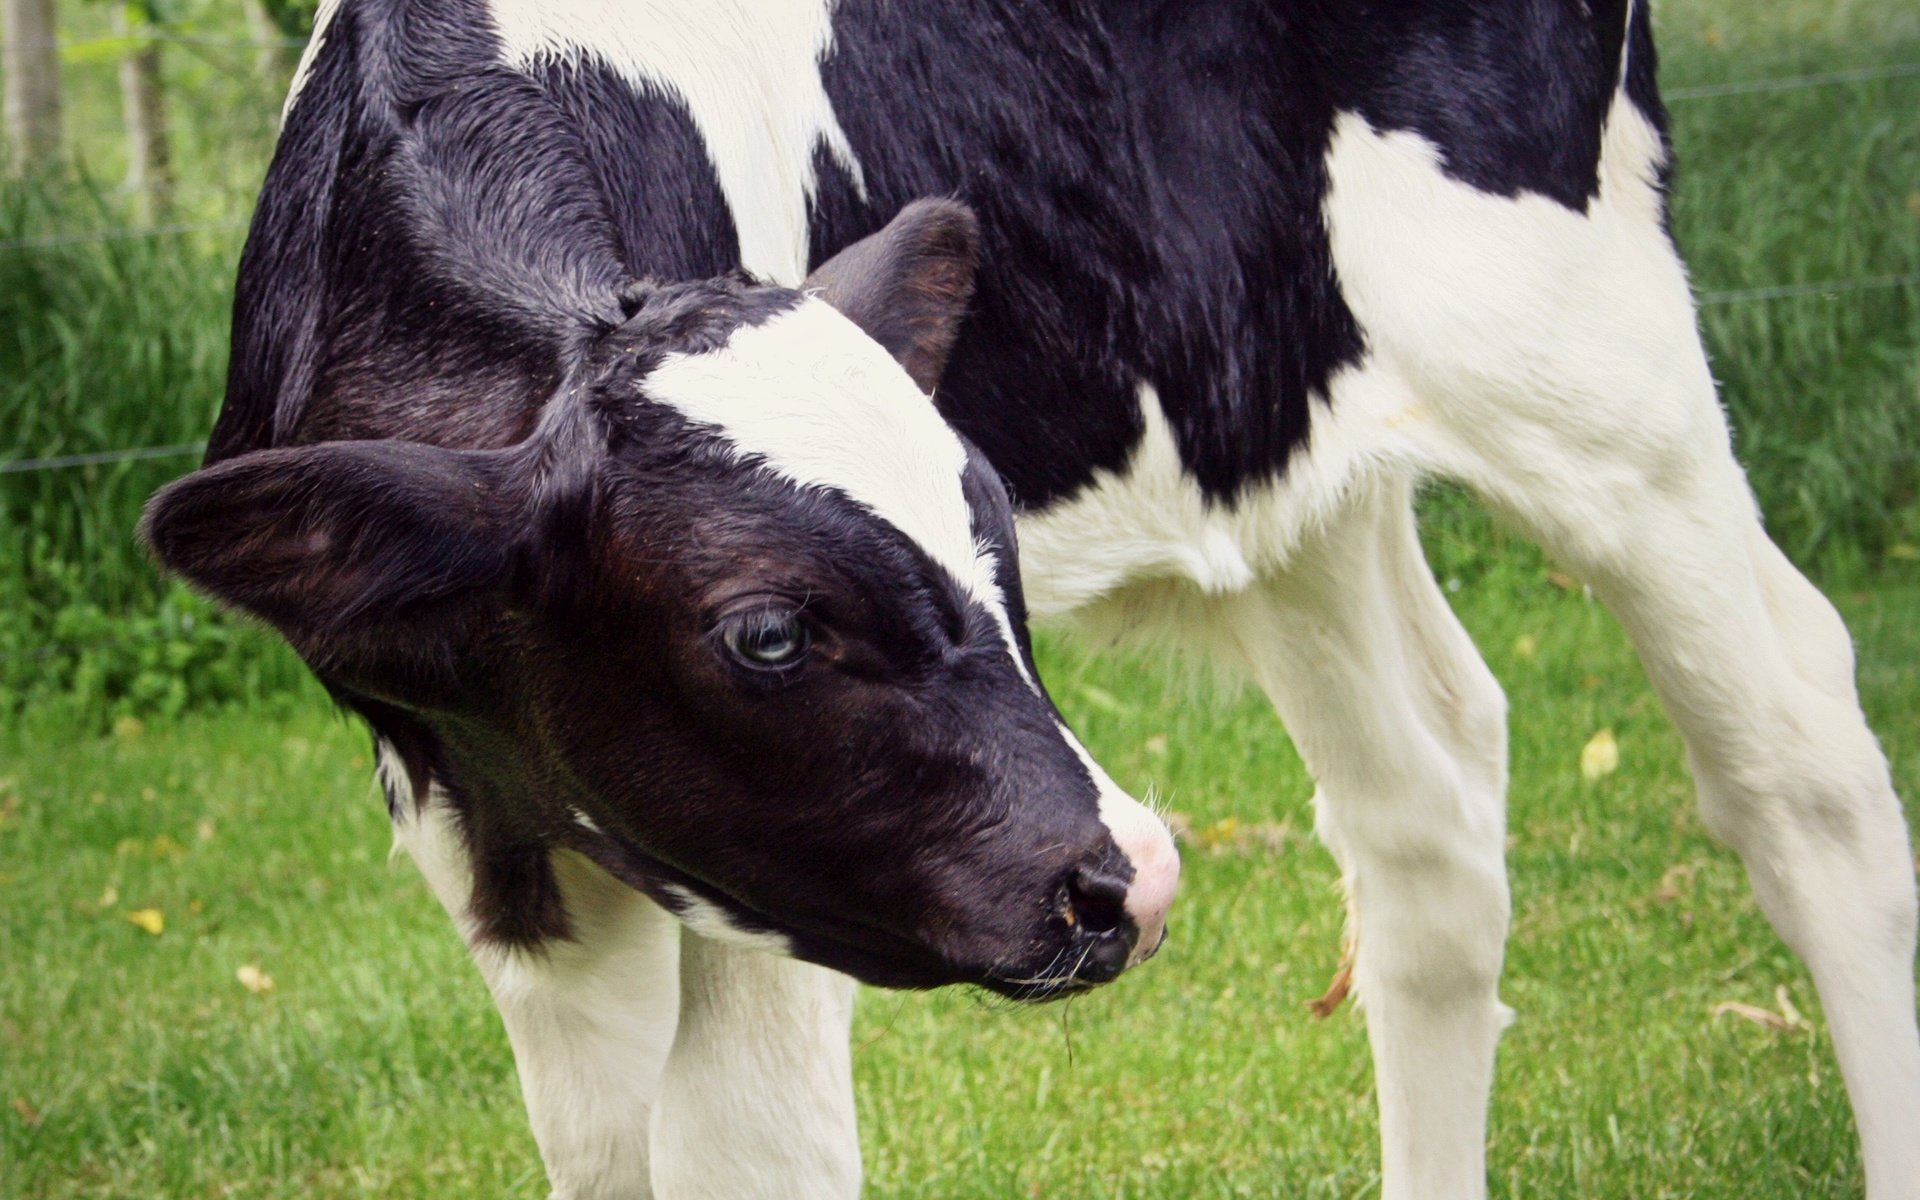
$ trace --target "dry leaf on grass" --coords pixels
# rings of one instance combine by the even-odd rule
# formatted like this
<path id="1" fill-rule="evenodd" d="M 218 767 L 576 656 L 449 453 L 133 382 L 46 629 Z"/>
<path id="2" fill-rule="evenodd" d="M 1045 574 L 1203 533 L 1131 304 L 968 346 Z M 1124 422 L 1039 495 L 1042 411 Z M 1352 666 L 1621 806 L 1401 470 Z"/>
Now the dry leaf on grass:
<path id="1" fill-rule="evenodd" d="M 274 980 L 256 964 L 244 964 L 235 971 L 236 980 L 250 992 L 257 995 L 272 991 L 276 986 Z"/>
<path id="2" fill-rule="evenodd" d="M 1610 728 L 1603 728 L 1592 735 L 1580 753 L 1580 773 L 1587 782 L 1595 782 L 1618 769 L 1620 758 L 1618 745 L 1613 732 Z"/>
<path id="3" fill-rule="evenodd" d="M 1775 1031 L 1793 1033 L 1810 1031 L 1811 1026 L 1792 1004 L 1783 985 L 1776 988 L 1775 997 L 1782 1011 L 1777 1012 L 1739 1001 L 1724 1001 L 1712 1007 L 1711 1014 L 1715 1020 L 1724 1015 L 1731 1015 Z"/>
<path id="4" fill-rule="evenodd" d="M 1184 819 L 1184 825 L 1175 826 L 1176 836 L 1193 848 L 1215 855 L 1234 854 L 1277 853 L 1287 849 L 1294 836 L 1290 821 L 1270 822 L 1243 822 L 1229 815 L 1209 825 L 1194 827 L 1189 819 Z"/>
<path id="5" fill-rule="evenodd" d="M 164 932 L 165 920 L 163 912 L 153 907 L 126 911 L 123 916 L 126 920 L 152 935 L 158 936 Z"/>
<path id="6" fill-rule="evenodd" d="M 1326 990 L 1322 995 L 1307 1002 L 1307 1007 L 1316 1019 L 1325 1019 L 1331 1016 L 1350 994 L 1355 960 L 1355 942 L 1346 939 L 1343 943 L 1340 962 Z"/>
<path id="7" fill-rule="evenodd" d="M 1679 900 L 1686 889 L 1690 888 L 1694 874 L 1694 867 L 1689 863 L 1675 863 L 1664 872 L 1659 884 L 1653 893 L 1651 898 L 1657 903 L 1666 904 Z"/>

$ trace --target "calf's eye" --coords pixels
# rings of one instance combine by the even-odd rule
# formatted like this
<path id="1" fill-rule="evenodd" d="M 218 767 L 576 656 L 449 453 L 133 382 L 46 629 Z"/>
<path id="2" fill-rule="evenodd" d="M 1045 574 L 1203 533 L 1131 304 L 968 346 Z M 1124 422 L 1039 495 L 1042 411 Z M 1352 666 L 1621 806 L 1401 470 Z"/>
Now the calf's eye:
<path id="1" fill-rule="evenodd" d="M 796 665 L 805 657 L 810 645 L 810 636 L 806 626 L 794 612 L 775 608 L 764 608 L 736 614 L 725 619 L 720 630 L 721 642 L 730 656 L 741 665 L 750 669 L 763 671 L 788 669 Z"/>

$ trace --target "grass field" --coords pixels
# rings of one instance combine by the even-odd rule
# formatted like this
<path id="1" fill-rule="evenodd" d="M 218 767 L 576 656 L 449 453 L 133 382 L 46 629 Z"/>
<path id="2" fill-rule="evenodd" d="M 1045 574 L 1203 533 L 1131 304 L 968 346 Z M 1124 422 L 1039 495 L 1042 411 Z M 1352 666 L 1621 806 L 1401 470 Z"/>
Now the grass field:
<path id="1" fill-rule="evenodd" d="M 0 749 L 0 894 L 7 896 L 0 1014 L 0 1196 L 542 1196 L 539 1166 L 491 1004 L 436 905 L 404 861 L 392 865 L 363 735 L 310 697 L 285 718 L 219 715 L 93 739 L 22 730 Z M 1016 1010 L 963 993 L 862 995 L 855 1045 L 871 1194 L 878 1197 L 1362 1196 L 1374 1185 L 1370 1080 L 1361 1023 L 1351 1008 L 1318 1022 L 1303 1009 L 1335 966 L 1340 915 L 1330 863 L 1309 837 L 1304 773 L 1262 703 L 1196 692 L 1135 661 L 1081 661 L 1050 648 L 1043 666 L 1088 744 L 1127 786 L 1155 786 L 1193 825 L 1172 942 L 1154 963 L 1107 990 L 1046 1010 Z M 1757 1197 L 1857 1195 L 1859 1180 L 1845 1103 L 1809 983 L 1750 902 L 1737 862 L 1708 843 L 1691 812 L 1677 744 L 1609 617 L 1520 554 L 1458 593 L 1463 614 L 1511 691 L 1515 716 L 1512 860 L 1517 908 L 1505 995 L 1521 1016 L 1503 1042 L 1491 1161 L 1499 1196 Z M 1840 594 L 1862 647 L 1864 694 L 1909 797 L 1920 792 L 1920 576 Z M 1788 1032 L 1711 1012 L 1723 1000 L 1778 1010 L 1780 988 L 1809 1024 Z M 1607 727 L 1622 747 L 1619 772 L 1587 784 L 1576 767 L 1582 744 Z M 235 979 L 248 965 L 276 984 L 257 994 Z M 156 935 L 127 917 L 147 909 L 163 917 Z"/>
<path id="2" fill-rule="evenodd" d="M 138 499 L 181 468 L 177 461 L 0 476 L 0 1198 L 543 1196 L 545 1188 L 497 1017 L 445 918 L 406 863 L 391 864 L 363 732 L 335 716 L 285 652 L 155 582 L 129 543 Z M 1043 674 L 1092 749 L 1124 785 L 1165 795 L 1192 827 L 1171 945 L 1149 968 L 1066 1006 L 1020 1011 L 964 993 L 863 994 L 855 1046 L 872 1197 L 1357 1197 L 1377 1192 L 1370 1069 L 1356 1012 L 1317 1022 L 1304 1009 L 1336 965 L 1341 914 L 1329 858 L 1311 841 L 1304 771 L 1263 703 L 1181 682 L 1138 660 L 1088 660 L 1047 641 Z M 1796 1198 L 1857 1195 L 1861 1184 L 1845 1102 L 1811 985 L 1756 912 L 1734 858 L 1710 846 L 1693 814 L 1678 745 L 1611 620 L 1525 548 L 1444 495 L 1431 506 L 1431 557 L 1512 699 L 1514 929 L 1504 994 L 1520 1015 L 1502 1045 L 1490 1162 L 1496 1196 Z M 1702 316 L 1745 456 L 1783 544 L 1820 568 L 1860 641 L 1861 691 L 1913 812 L 1920 774 L 1920 289 L 1894 287 L 1711 306 Z M 1920 78 L 1675 101 L 1679 237 L 1705 290 L 1887 276 L 1920 270 Z M 0 459 L 192 440 L 204 435 L 218 399 L 235 235 L 0 254 Z M 1904 0 L 1777 0 L 1758 13 L 1729 0 L 1674 0 L 1657 9 L 1670 88 L 1920 61 L 1920 11 Z M 120 219 L 56 190 L 0 192 L 0 239 Z M 1578 773 L 1579 750 L 1601 728 L 1618 738 L 1620 770 L 1592 783 Z M 229 181 L 258 171 L 202 130 L 189 147 Z M 1784 1030 L 1713 1011 L 1730 1000 L 1780 1013 L 1802 1014 Z M 229 216 L 213 196 L 187 217 Z"/>

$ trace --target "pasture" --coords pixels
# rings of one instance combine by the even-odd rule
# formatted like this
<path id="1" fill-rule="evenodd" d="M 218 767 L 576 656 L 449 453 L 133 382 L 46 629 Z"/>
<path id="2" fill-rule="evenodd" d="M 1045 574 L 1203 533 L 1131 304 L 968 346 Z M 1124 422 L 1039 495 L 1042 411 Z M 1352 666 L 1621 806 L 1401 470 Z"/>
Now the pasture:
<path id="1" fill-rule="evenodd" d="M 139 500 L 189 461 L 179 457 L 0 474 L 0 1197 L 543 1196 L 545 1186 L 497 1016 L 442 912 L 404 860 L 393 864 L 364 732 L 336 715 L 287 653 L 150 574 L 128 541 Z M 1331 862 L 1311 838 L 1310 783 L 1267 706 L 1252 695 L 1140 656 L 1098 656 L 1048 637 L 1042 674 L 1091 750 L 1124 786 L 1160 796 L 1184 824 L 1185 877 L 1166 950 L 1119 984 L 1061 1005 L 1027 1010 L 967 993 L 863 993 L 854 1047 L 871 1197 L 1365 1197 L 1377 1191 L 1370 1075 L 1361 1020 L 1351 1005 L 1320 1021 L 1306 1011 L 1337 966 L 1342 912 Z M 1510 697 L 1513 721 L 1509 856 L 1516 908 L 1503 995 L 1519 1016 L 1502 1043 L 1490 1159 L 1495 1196 L 1801 1197 L 1858 1195 L 1861 1182 L 1845 1100 L 1810 983 L 1753 906 L 1739 864 L 1701 831 L 1677 742 L 1614 622 L 1583 590 L 1453 492 L 1427 500 L 1429 557 Z M 1914 821 L 1920 814 L 1920 284 L 1920 74 L 1804 82 L 1855 68 L 1920 63 L 1920 16 L 1898 0 L 1781 0 L 1760 17 L 1727 0 L 1675 0 L 1657 8 L 1679 160 L 1675 231 L 1692 264 L 1718 376 L 1775 535 L 1829 590 L 1854 629 L 1861 691 Z M 58 230 L 115 224 L 117 200 L 81 179 L 6 187 L 0 214 L 0 458 L 19 459 L 189 442 L 203 435 L 218 402 L 236 230 L 223 226 L 164 238 L 5 247 Z M 264 162 L 257 138 L 216 138 L 217 103 L 183 117 L 183 162 L 231 185 L 184 204 L 183 224 L 227 221 Z M 1798 78 L 1802 85 L 1712 94 L 1719 85 Z"/>

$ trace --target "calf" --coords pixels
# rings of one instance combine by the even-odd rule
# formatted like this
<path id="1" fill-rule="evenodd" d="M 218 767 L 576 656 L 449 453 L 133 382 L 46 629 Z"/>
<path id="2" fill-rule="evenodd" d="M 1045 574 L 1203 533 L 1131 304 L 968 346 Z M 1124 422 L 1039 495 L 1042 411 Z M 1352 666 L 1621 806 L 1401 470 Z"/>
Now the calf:
<path id="1" fill-rule="evenodd" d="M 1241 669 L 1271 696 L 1318 780 L 1319 829 L 1347 877 L 1379 1093 L 1386 1198 L 1480 1196 L 1504 934 L 1504 699 L 1425 569 L 1410 506 L 1422 478 L 1457 478 L 1583 575 L 1623 620 L 1686 740 L 1707 824 L 1745 858 L 1764 911 L 1815 974 L 1859 1124 L 1872 1197 L 1920 1196 L 1912 851 L 1884 761 L 1854 699 L 1848 638 L 1830 607 L 1766 539 L 1730 447 L 1665 219 L 1666 143 L 1645 5 L 1626 0 L 1064 4 L 553 0 L 354 1 L 323 6 L 241 268 L 231 382 L 206 469 L 155 500 L 148 535 L 169 566 L 277 625 L 376 732 L 398 835 L 466 934 L 500 1005 L 557 1195 L 831 1196 L 856 1190 L 842 983 L 764 948 L 896 986 L 964 980 L 1044 996 L 1109 978 L 1157 944 L 1175 871 L 1162 829 L 1085 758 L 1032 676 L 1025 607 L 1109 634 L 1172 637 Z"/>

